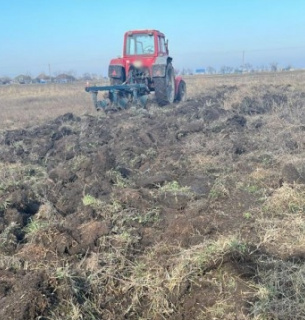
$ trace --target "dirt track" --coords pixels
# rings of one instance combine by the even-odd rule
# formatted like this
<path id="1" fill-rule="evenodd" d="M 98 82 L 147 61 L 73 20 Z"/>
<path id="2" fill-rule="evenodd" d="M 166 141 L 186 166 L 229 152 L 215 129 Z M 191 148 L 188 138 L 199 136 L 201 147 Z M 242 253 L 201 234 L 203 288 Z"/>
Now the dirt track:
<path id="1" fill-rule="evenodd" d="M 268 308 L 263 306 L 260 288 L 269 285 L 267 271 L 271 264 L 275 270 L 281 261 L 296 267 L 304 255 L 301 239 L 294 247 L 281 232 L 287 228 L 281 224 L 290 213 L 304 222 L 302 216 L 305 204 L 302 200 L 305 168 L 304 153 L 305 91 L 301 92 L 290 85 L 255 86 L 249 94 L 240 86 L 219 86 L 203 95 L 173 107 L 142 110 L 133 109 L 105 116 L 78 116 L 68 113 L 42 125 L 25 129 L 3 132 L 0 137 L 0 319 L 251 319 L 264 314 L 267 319 L 290 319 L 277 298 L 269 301 Z M 293 202 L 284 203 L 274 212 L 279 202 L 272 202 L 281 191 L 296 192 Z M 269 233 L 268 221 L 272 221 L 283 238 Z M 268 309 L 274 302 L 275 308 Z"/>

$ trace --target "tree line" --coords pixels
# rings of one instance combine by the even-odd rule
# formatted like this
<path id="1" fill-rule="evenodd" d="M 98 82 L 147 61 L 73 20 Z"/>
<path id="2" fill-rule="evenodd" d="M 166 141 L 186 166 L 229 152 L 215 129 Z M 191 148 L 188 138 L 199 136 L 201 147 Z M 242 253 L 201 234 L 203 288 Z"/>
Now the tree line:
<path id="1" fill-rule="evenodd" d="M 280 67 L 277 62 L 273 62 L 268 65 L 256 66 L 255 68 L 251 63 L 246 63 L 238 67 L 234 67 L 226 65 L 223 65 L 218 69 L 212 66 L 208 66 L 205 68 L 194 69 L 188 68 L 177 69 L 175 74 L 184 75 L 190 75 L 198 73 L 209 74 L 240 74 L 244 73 L 267 72 L 291 71 L 294 70 L 293 65 L 288 65 L 285 67 Z"/>

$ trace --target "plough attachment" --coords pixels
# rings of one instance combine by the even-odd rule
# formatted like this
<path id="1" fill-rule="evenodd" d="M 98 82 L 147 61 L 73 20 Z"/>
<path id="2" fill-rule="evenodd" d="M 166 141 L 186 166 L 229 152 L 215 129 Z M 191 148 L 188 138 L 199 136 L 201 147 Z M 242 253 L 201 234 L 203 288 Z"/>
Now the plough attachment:
<path id="1" fill-rule="evenodd" d="M 148 95 L 150 91 L 145 84 L 118 84 L 120 85 L 100 86 L 87 86 L 84 91 L 90 92 L 92 97 L 93 103 L 96 110 L 102 110 L 106 111 L 113 110 L 118 110 L 127 109 L 131 105 L 139 106 L 145 108 L 146 106 Z M 103 100 L 98 100 L 97 96 L 99 91 L 108 91 L 108 96 L 106 94 Z"/>

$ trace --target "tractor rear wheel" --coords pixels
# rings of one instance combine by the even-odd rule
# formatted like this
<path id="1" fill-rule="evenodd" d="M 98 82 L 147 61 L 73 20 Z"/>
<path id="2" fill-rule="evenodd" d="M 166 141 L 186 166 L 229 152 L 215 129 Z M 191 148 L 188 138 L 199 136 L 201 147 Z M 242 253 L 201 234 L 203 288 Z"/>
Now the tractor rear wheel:
<path id="1" fill-rule="evenodd" d="M 169 63 L 166 68 L 165 76 L 163 77 L 154 77 L 155 93 L 156 99 L 159 105 L 163 106 L 169 103 L 173 103 L 174 102 L 175 94 L 175 84 L 174 69 L 170 63 Z"/>

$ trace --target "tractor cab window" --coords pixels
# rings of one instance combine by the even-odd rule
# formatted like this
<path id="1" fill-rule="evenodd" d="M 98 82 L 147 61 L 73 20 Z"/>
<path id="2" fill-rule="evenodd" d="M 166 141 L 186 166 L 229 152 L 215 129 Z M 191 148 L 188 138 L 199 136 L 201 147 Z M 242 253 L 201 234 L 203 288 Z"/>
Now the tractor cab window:
<path id="1" fill-rule="evenodd" d="M 153 54 L 155 50 L 154 47 L 154 37 L 153 35 L 145 34 L 133 34 L 128 36 L 127 41 L 126 55 L 138 55 L 149 54 Z"/>
<path id="2" fill-rule="evenodd" d="M 160 37 L 159 35 L 158 39 L 159 45 L 159 53 L 164 53 L 168 52 L 166 50 L 165 41 L 164 37 Z"/>

